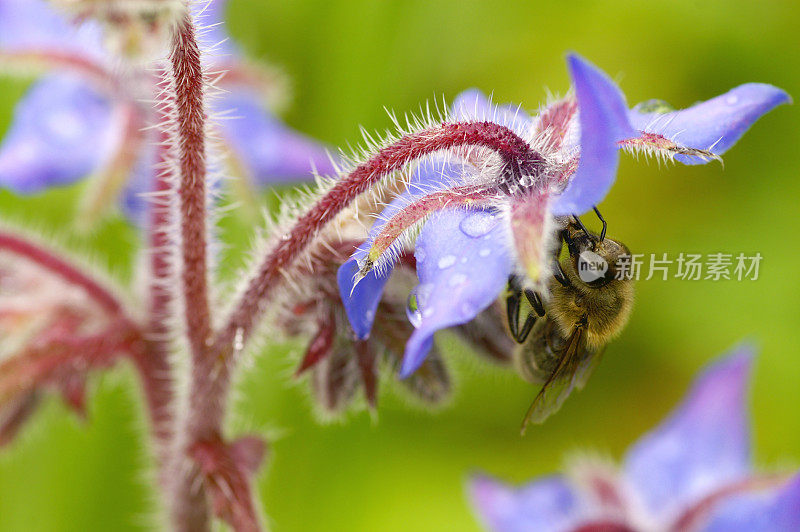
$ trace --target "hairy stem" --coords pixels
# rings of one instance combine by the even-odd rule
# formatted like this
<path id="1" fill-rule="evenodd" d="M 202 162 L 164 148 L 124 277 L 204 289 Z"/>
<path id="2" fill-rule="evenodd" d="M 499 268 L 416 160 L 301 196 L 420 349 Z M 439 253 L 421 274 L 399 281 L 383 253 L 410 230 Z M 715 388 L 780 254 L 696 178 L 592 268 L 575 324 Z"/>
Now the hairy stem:
<path id="1" fill-rule="evenodd" d="M 157 174 L 153 188 L 154 195 L 149 206 L 149 280 L 147 310 L 148 318 L 146 328 L 147 350 L 135 360 L 142 376 L 144 391 L 152 416 L 157 454 L 162 468 L 162 481 L 166 481 L 166 466 L 173 433 L 173 419 L 172 404 L 174 397 L 172 368 L 170 361 L 170 332 L 169 322 L 172 294 L 169 285 L 174 282 L 169 232 L 172 220 L 170 207 L 165 197 L 169 192 L 173 181 L 171 148 L 166 133 L 161 132 L 157 164 L 162 170 Z M 158 89 L 163 89 L 168 83 L 163 77 Z M 170 110 L 166 107 L 161 118 L 165 120 Z"/>
<path id="2" fill-rule="evenodd" d="M 216 363 L 208 367 L 209 377 L 201 394 L 191 396 L 202 405 L 193 410 L 197 414 L 190 423 L 199 439 L 212 437 L 219 432 L 223 421 L 231 375 L 234 363 L 233 355 L 242 349 L 275 289 L 284 279 L 284 273 L 296 266 L 298 260 L 315 240 L 319 232 L 362 193 L 414 160 L 437 151 L 463 146 L 478 146 L 493 149 L 502 157 L 507 171 L 513 179 L 541 164 L 541 156 L 532 150 L 526 142 L 506 127 L 489 122 L 446 123 L 403 137 L 389 145 L 341 179 L 303 215 L 299 217 L 289 232 L 266 255 L 235 306 L 226 323 L 214 339 L 212 354 L 207 359 Z"/>
<path id="3" fill-rule="evenodd" d="M 0 250 L 4 250 L 27 259 L 52 272 L 71 284 L 80 286 L 90 298 L 108 312 L 112 314 L 122 314 L 122 304 L 109 290 L 68 262 L 42 247 L 11 233 L 0 230 Z"/>
<path id="4" fill-rule="evenodd" d="M 176 142 L 179 153 L 178 157 L 179 183 L 182 278 L 186 325 L 189 344 L 194 357 L 202 357 L 210 334 L 210 319 L 208 297 L 206 243 L 206 161 L 204 91 L 204 79 L 199 50 L 192 21 L 187 14 L 174 31 L 170 59 L 174 81 L 174 100 L 176 123 Z"/>
<path id="5" fill-rule="evenodd" d="M 437 151 L 466 145 L 487 147 L 496 151 L 502 158 L 513 180 L 542 162 L 541 156 L 532 150 L 526 142 L 506 127 L 490 122 L 458 122 L 447 123 L 416 133 L 405 136 L 388 146 L 340 180 L 299 219 L 291 230 L 274 248 L 269 251 L 235 307 L 227 322 L 215 340 L 215 348 L 222 351 L 231 346 L 236 337 L 246 342 L 266 303 L 282 276 L 282 271 L 292 267 L 320 231 L 355 199 L 385 177 L 402 168 L 411 161 Z"/>
<path id="6" fill-rule="evenodd" d="M 206 401 L 214 401 L 213 397 L 205 397 L 208 387 L 207 381 L 213 378 L 209 372 L 208 341 L 211 335 L 207 279 L 206 234 L 206 185 L 204 81 L 199 48 L 196 40 L 195 29 L 188 10 L 173 31 L 170 58 L 173 80 L 173 97 L 177 158 L 179 177 L 178 193 L 179 199 L 183 303 L 188 343 L 192 356 L 192 363 L 187 416 L 175 437 L 176 455 L 172 457 L 171 472 L 174 477 L 170 485 L 172 522 L 174 529 L 184 531 L 201 531 L 209 529 L 209 510 L 205 489 L 200 481 L 199 470 L 187 454 L 188 446 L 204 437 L 196 428 L 195 418 L 202 417 Z"/>
<path id="7" fill-rule="evenodd" d="M 365 268 L 368 272 L 374 264 L 392 244 L 400 238 L 405 231 L 434 212 L 448 208 L 480 205 L 490 202 L 500 190 L 480 185 L 466 185 L 432 193 L 417 199 L 395 214 L 385 223 L 380 232 L 374 239 L 372 244 L 368 251 Z"/>

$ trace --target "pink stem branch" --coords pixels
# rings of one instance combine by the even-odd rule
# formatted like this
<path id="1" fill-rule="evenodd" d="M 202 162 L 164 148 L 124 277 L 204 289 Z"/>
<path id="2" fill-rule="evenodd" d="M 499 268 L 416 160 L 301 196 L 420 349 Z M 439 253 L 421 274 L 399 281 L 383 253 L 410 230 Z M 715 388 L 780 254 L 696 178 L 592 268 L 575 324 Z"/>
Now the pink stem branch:
<path id="1" fill-rule="evenodd" d="M 172 457 L 171 473 L 176 476 L 170 481 L 172 527 L 181 531 L 201 531 L 209 529 L 209 511 L 205 488 L 197 466 L 188 455 L 189 446 L 207 434 L 198 432 L 196 419 L 204 417 L 203 409 L 207 401 L 213 402 L 214 398 L 205 396 L 214 363 L 209 357 L 207 341 L 211 335 L 207 280 L 206 236 L 206 190 L 204 80 L 199 49 L 191 17 L 188 11 L 173 31 L 170 59 L 173 78 L 174 111 L 176 132 L 175 146 L 178 154 L 181 250 L 183 302 L 188 341 L 192 356 L 188 410 L 185 426 L 179 428 L 177 454 Z"/>
<path id="2" fill-rule="evenodd" d="M 26 393 L 34 391 L 40 386 L 47 383 L 50 378 L 69 367 L 92 368 L 106 367 L 111 365 L 117 357 L 136 348 L 136 343 L 141 339 L 140 331 L 124 318 L 120 318 L 101 333 L 82 337 L 69 336 L 62 338 L 54 338 L 39 345 L 30 347 L 18 355 L 4 361 L 0 365 L 0 404 Z"/>
<path id="3" fill-rule="evenodd" d="M 473 205 L 478 205 L 490 202 L 498 193 L 499 189 L 478 185 L 465 185 L 429 194 L 414 201 L 389 219 L 375 238 L 368 252 L 367 259 L 367 266 L 370 270 L 373 262 L 378 258 L 409 228 L 434 212 L 448 208 Z"/>
<path id="4" fill-rule="evenodd" d="M 172 402 L 174 397 L 172 369 L 169 359 L 170 353 L 170 307 L 173 301 L 169 286 L 173 280 L 173 273 L 169 232 L 171 223 L 171 210 L 164 197 L 172 188 L 173 176 L 168 135 L 162 131 L 159 145 L 157 167 L 163 169 L 157 174 L 153 189 L 154 197 L 149 207 L 149 279 L 147 335 L 147 351 L 137 358 L 136 363 L 141 375 L 144 392 L 150 408 L 159 458 L 162 464 L 166 463 L 173 436 Z M 162 112 L 162 119 L 166 119 L 170 110 L 165 108 Z M 163 78 L 158 88 L 162 89 L 168 84 Z M 164 469 L 162 476 L 167 474 Z"/>
<path id="5" fill-rule="evenodd" d="M 192 21 L 188 13 L 174 31 L 170 59 L 174 81 L 174 101 L 177 131 L 176 145 L 179 151 L 178 164 L 180 179 L 179 187 L 182 272 L 186 326 L 189 343 L 194 357 L 202 357 L 206 349 L 206 342 L 211 333 L 207 281 L 206 232 L 206 184 L 204 80 L 199 50 Z"/>
<path id="6" fill-rule="evenodd" d="M 25 68 L 39 65 L 48 69 L 62 69 L 80 73 L 97 87 L 110 94 L 114 93 L 117 88 L 113 77 L 107 69 L 95 62 L 87 59 L 83 56 L 67 51 L 46 48 L 11 51 L 0 51 L 0 63 L 7 63 L 13 65 L 20 65 Z"/>
<path id="7" fill-rule="evenodd" d="M 286 238 L 282 239 L 267 255 L 239 301 L 224 327 L 215 340 L 215 347 L 219 350 L 229 350 L 234 338 L 248 339 L 263 307 L 274 289 L 281 281 L 283 270 L 292 267 L 320 231 L 356 198 L 386 176 L 402 168 L 411 161 L 440 150 L 469 145 L 486 147 L 495 150 L 503 159 L 512 180 L 531 170 L 541 162 L 541 156 L 532 150 L 528 144 L 508 128 L 491 122 L 459 122 L 447 123 L 416 133 L 405 136 L 382 150 L 372 158 L 360 165 L 347 176 L 337 182 L 329 192 L 312 206 L 309 211 L 298 219 Z"/>
<path id="8" fill-rule="evenodd" d="M 121 304 L 113 294 L 99 283 L 53 253 L 39 246 L 8 232 L 0 231 L 0 250 L 4 250 L 23 257 L 52 272 L 70 283 L 81 287 L 89 297 L 107 311 L 113 314 L 122 314 L 123 309 Z"/>
<path id="9" fill-rule="evenodd" d="M 296 266 L 297 261 L 310 246 L 319 232 L 355 199 L 381 180 L 414 160 L 437 151 L 463 146 L 478 146 L 493 149 L 503 158 L 508 175 L 504 178 L 517 179 L 524 173 L 531 172 L 541 163 L 541 156 L 532 150 L 526 142 L 506 127 L 489 122 L 447 123 L 403 137 L 385 148 L 341 179 L 300 218 L 289 232 L 266 256 L 235 307 L 225 326 L 216 336 L 208 361 L 214 362 L 207 366 L 202 386 L 191 395 L 194 400 L 190 414 L 190 432 L 196 440 L 209 439 L 219 432 L 224 418 L 234 354 L 249 338 L 262 310 L 275 289 L 283 280 L 283 272 Z"/>

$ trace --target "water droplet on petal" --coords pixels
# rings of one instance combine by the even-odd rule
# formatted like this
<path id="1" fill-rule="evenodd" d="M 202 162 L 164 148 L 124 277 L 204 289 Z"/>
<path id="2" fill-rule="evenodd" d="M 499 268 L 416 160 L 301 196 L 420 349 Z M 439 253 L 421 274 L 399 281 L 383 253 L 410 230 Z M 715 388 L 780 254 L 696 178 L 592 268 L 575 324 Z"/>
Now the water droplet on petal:
<path id="1" fill-rule="evenodd" d="M 489 248 L 482 248 L 481 250 L 480 248 L 479 255 L 481 257 L 488 257 L 491 253 L 491 249 Z"/>
<path id="2" fill-rule="evenodd" d="M 738 96 L 734 95 L 730 95 L 726 97 L 725 102 L 726 104 L 731 105 L 735 105 L 738 101 Z"/>
<path id="3" fill-rule="evenodd" d="M 448 280 L 448 286 L 455 287 L 464 284 L 468 279 L 467 275 L 462 273 L 454 273 Z"/>
<path id="4" fill-rule="evenodd" d="M 459 309 L 462 317 L 465 318 L 471 318 L 477 314 L 474 307 L 471 303 L 465 302 L 461 304 Z"/>
<path id="5" fill-rule="evenodd" d="M 409 295 L 406 311 L 409 321 L 415 328 L 420 326 L 423 318 L 422 308 L 426 307 L 426 304 L 434 285 L 430 283 L 425 283 L 416 286 Z"/>
<path id="6" fill-rule="evenodd" d="M 498 222 L 498 218 L 496 214 L 484 211 L 479 211 L 471 213 L 460 222 L 460 228 L 463 233 L 473 238 L 481 237 L 491 231 Z"/>
<path id="7" fill-rule="evenodd" d="M 440 269 L 446 269 L 454 265 L 457 261 L 457 257 L 454 255 L 447 255 L 441 258 L 440 258 L 437 264 Z"/>
<path id="8" fill-rule="evenodd" d="M 424 249 L 422 248 L 417 248 L 415 251 L 415 255 L 416 261 L 420 263 L 424 262 L 425 259 L 427 255 Z"/>

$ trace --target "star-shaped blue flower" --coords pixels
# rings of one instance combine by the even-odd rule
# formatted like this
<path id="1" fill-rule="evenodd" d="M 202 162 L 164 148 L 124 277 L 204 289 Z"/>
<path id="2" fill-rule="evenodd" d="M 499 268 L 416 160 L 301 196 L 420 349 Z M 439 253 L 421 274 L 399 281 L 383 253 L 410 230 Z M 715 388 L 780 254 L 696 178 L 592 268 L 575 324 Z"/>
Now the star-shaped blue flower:
<path id="1" fill-rule="evenodd" d="M 414 224 L 425 221 L 415 245 L 419 284 L 411 299 L 410 317 L 416 329 L 408 341 L 400 376 L 411 375 L 425 359 L 436 331 L 470 321 L 497 299 L 512 274 L 525 278 L 530 286 L 541 286 L 550 273 L 550 246 L 554 239 L 555 217 L 585 213 L 604 198 L 615 179 L 620 149 L 639 151 L 689 164 L 708 162 L 728 150 L 761 115 L 791 99 L 784 91 L 767 84 L 745 84 L 715 98 L 680 111 L 672 111 L 659 102 L 648 102 L 629 110 L 622 93 L 606 74 L 574 54 L 567 59 L 575 94 L 549 104 L 536 118 L 513 106 L 494 106 L 480 91 L 470 90 L 456 98 L 448 119 L 454 121 L 488 121 L 509 127 L 543 157 L 543 162 L 528 182 L 486 193 L 486 189 L 498 179 L 496 155 L 477 149 L 428 159 L 420 163 L 407 190 L 386 207 L 366 241 L 339 272 L 340 293 L 357 337 L 367 338 L 383 287 L 391 273 L 391 260 Z"/>
<path id="2" fill-rule="evenodd" d="M 653 530 L 719 532 L 785 532 L 800 530 L 800 473 L 791 478 L 773 475 L 761 475 L 753 471 L 746 398 L 753 355 L 749 347 L 741 347 L 714 364 L 699 376 L 687 397 L 662 424 L 632 446 L 619 470 L 608 465 L 584 461 L 575 464 L 568 475 L 551 476 L 517 488 L 484 476 L 473 479 L 470 486 L 472 502 L 482 522 L 492 532 L 566 532 L 582 530 L 637 531 Z"/>
<path id="3" fill-rule="evenodd" d="M 0 148 L 0 186 L 24 194 L 33 193 L 52 186 L 69 184 L 93 174 L 99 177 L 90 189 L 104 200 L 111 200 L 125 185 L 128 190 L 122 205 L 135 217 L 145 206 L 138 194 L 150 191 L 155 170 L 157 134 L 145 129 L 155 122 L 151 101 L 155 98 L 157 77 L 150 69 L 132 64 L 121 66 L 113 55 L 104 50 L 104 30 L 93 20 L 76 25 L 41 0 L 0 0 L 0 56 L 22 63 L 51 67 L 33 86 L 16 107 L 12 123 Z M 221 81 L 224 91 L 211 101 L 211 113 L 225 113 L 218 123 L 218 133 L 223 145 L 252 183 L 259 185 L 308 180 L 314 168 L 323 173 L 332 171 L 330 160 L 323 146 L 285 126 L 266 109 L 263 96 L 246 75 L 258 76 L 240 58 L 240 51 L 227 37 L 222 26 L 225 0 L 213 0 L 210 4 L 198 3 L 194 8 L 199 25 L 207 27 L 200 32 L 201 44 L 208 52 L 209 70 L 229 71 Z"/>

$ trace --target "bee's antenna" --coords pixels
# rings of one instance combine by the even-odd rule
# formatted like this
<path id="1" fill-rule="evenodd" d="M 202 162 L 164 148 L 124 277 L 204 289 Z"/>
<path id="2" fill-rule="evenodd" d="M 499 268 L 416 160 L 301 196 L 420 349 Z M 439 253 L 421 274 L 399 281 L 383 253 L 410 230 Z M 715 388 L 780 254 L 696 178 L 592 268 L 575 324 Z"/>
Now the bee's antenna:
<path id="1" fill-rule="evenodd" d="M 602 223 L 602 229 L 600 235 L 600 241 L 601 243 L 604 239 L 606 235 L 607 225 L 607 223 L 595 205 L 593 209 L 596 214 Z"/>

